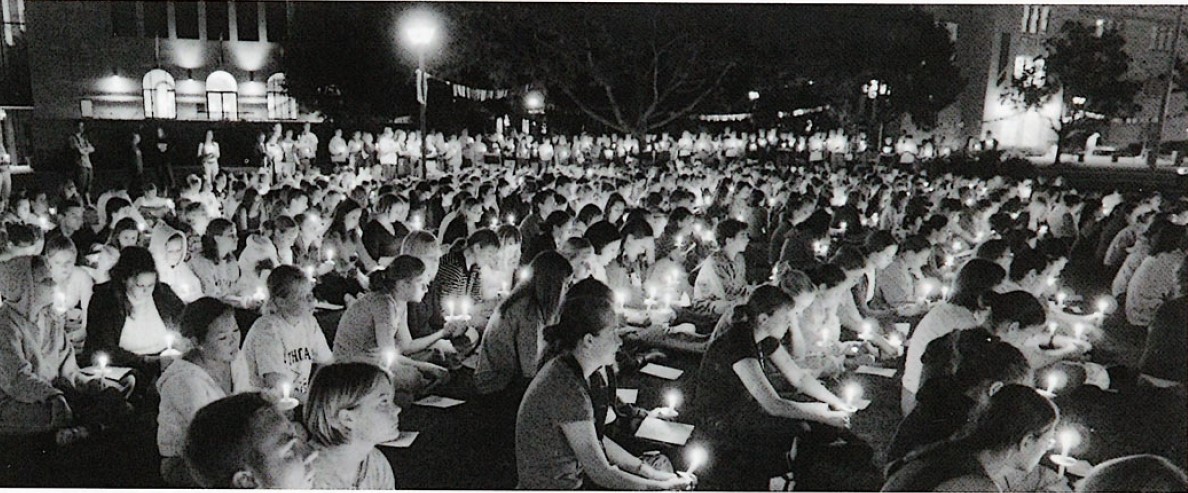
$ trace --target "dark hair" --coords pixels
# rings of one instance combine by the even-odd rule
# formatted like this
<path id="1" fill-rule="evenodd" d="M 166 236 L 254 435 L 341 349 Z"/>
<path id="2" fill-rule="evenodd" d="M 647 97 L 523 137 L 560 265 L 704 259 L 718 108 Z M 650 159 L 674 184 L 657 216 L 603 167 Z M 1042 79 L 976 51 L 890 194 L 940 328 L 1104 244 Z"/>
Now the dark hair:
<path id="1" fill-rule="evenodd" d="M 729 218 L 718 223 L 714 229 L 716 239 L 720 248 L 725 246 L 726 241 L 735 237 L 748 229 L 747 223 L 733 218 Z"/>
<path id="2" fill-rule="evenodd" d="M 777 271 L 781 272 L 777 285 L 791 297 L 795 297 L 802 293 L 814 291 L 815 287 L 810 277 L 802 271 L 793 269 L 788 266 L 787 262 L 780 262 L 777 267 Z"/>
<path id="3" fill-rule="evenodd" d="M 501 245 L 505 245 L 509 243 L 522 243 L 523 241 L 522 235 L 519 229 L 515 226 L 508 224 L 503 224 L 496 229 L 495 231 L 499 239 Z"/>
<path id="4" fill-rule="evenodd" d="M 414 278 L 421 275 L 425 272 L 425 263 L 418 258 L 410 255 L 399 255 L 385 268 L 372 272 L 369 277 L 370 290 L 375 292 L 390 293 L 394 291 L 398 282 Z"/>
<path id="5" fill-rule="evenodd" d="M 909 235 L 903 242 L 900 247 L 899 254 L 919 252 L 932 249 L 931 243 L 921 235 Z"/>
<path id="6" fill-rule="evenodd" d="M 846 277 L 844 271 L 839 267 L 833 264 L 820 264 L 807 271 L 809 278 L 815 286 L 823 286 L 826 290 L 837 286 L 844 282 Z"/>
<path id="7" fill-rule="evenodd" d="M 255 452 L 252 448 L 251 437 L 255 430 L 256 420 L 264 409 L 276 409 L 260 392 L 237 394 L 217 400 L 201 408 L 195 415 L 188 428 L 183 453 L 183 457 L 194 478 L 204 488 L 230 488 L 235 474 L 243 469 L 245 462 L 256 461 Z"/>
<path id="8" fill-rule="evenodd" d="M 105 206 L 104 211 L 105 212 L 104 223 L 110 224 L 116 212 L 132 205 L 129 201 L 121 197 L 112 197 L 103 205 Z"/>
<path id="9" fill-rule="evenodd" d="M 494 231 L 484 228 L 471 233 L 466 239 L 466 248 L 470 249 L 493 248 L 500 248 L 500 240 Z"/>
<path id="10" fill-rule="evenodd" d="M 225 258 L 219 258 L 216 238 L 234 227 L 232 222 L 223 218 L 217 218 L 210 221 L 205 232 L 201 238 L 201 255 L 211 261 L 217 263 L 227 259 Z M 226 258 L 230 258 L 234 252 L 229 252 Z"/>
<path id="11" fill-rule="evenodd" d="M 43 249 L 42 255 L 47 257 L 51 254 L 61 251 L 66 251 L 70 252 L 77 257 L 77 248 L 71 238 L 66 236 L 60 232 L 56 232 L 47 236 Z"/>
<path id="12" fill-rule="evenodd" d="M 1151 454 L 1142 454 L 1115 458 L 1098 464 L 1077 486 L 1075 491 L 1079 493 L 1113 492 L 1120 491 L 1162 492 L 1182 492 L 1188 490 L 1188 474 L 1164 457 Z"/>
<path id="13" fill-rule="evenodd" d="M 1156 255 L 1177 250 L 1183 250 L 1188 248 L 1188 227 L 1169 223 L 1155 234 L 1151 241 L 1150 255 Z"/>
<path id="14" fill-rule="evenodd" d="M 1006 276 L 1006 271 L 999 265 L 988 260 L 975 258 L 970 260 L 962 267 L 954 281 L 950 300 L 952 304 L 966 308 L 974 312 L 979 308 L 982 296 L 998 285 Z"/>
<path id="15" fill-rule="evenodd" d="M 633 219 L 626 222 L 620 231 L 621 235 L 624 240 L 631 238 L 639 239 L 642 238 L 650 238 L 654 237 L 654 232 L 650 224 L 646 220 L 640 219 Z"/>
<path id="16" fill-rule="evenodd" d="M 581 208 L 577 216 L 578 221 L 584 224 L 592 224 L 592 220 L 600 219 L 602 215 L 602 210 L 595 204 L 587 204 Z"/>
<path id="17" fill-rule="evenodd" d="M 206 339 L 212 323 L 225 314 L 231 313 L 232 307 L 224 302 L 211 297 L 202 297 L 186 306 L 183 310 L 180 318 L 179 327 L 180 334 L 184 337 L 193 340 L 195 344 L 200 344 Z"/>
<path id="18" fill-rule="evenodd" d="M 539 363 L 541 367 L 553 358 L 575 349 L 585 335 L 595 335 L 608 328 L 613 328 L 616 322 L 616 314 L 611 300 L 606 296 L 573 295 L 573 289 L 566 296 L 560 307 L 557 323 L 546 327 L 542 330 L 545 345 L 541 353 L 541 359 Z M 598 283 L 609 293 L 609 288 L 593 278 L 589 278 L 575 284 L 574 288 L 580 293 L 585 290 L 593 290 L 597 288 L 581 286 L 585 283 Z"/>
<path id="19" fill-rule="evenodd" d="M 856 247 L 848 245 L 844 245 L 838 249 L 829 262 L 836 265 L 845 271 L 859 270 L 865 268 L 866 261 L 866 257 L 861 250 Z"/>
<path id="20" fill-rule="evenodd" d="M 755 322 L 760 315 L 771 315 L 780 309 L 793 303 L 792 297 L 778 287 L 771 285 L 761 285 L 751 294 L 746 303 L 734 309 L 728 333 L 738 330 L 744 330 L 753 332 L 756 326 Z"/>
<path id="21" fill-rule="evenodd" d="M 121 233 L 129 230 L 136 231 L 139 236 L 139 227 L 136 221 L 129 217 L 125 217 L 116 222 L 111 228 L 107 244 L 118 247 L 118 238 Z"/>
<path id="22" fill-rule="evenodd" d="M 601 254 L 606 246 L 616 241 L 621 241 L 622 237 L 617 227 L 605 220 L 601 220 L 589 226 L 585 232 L 584 237 L 589 240 L 596 254 Z"/>
<path id="23" fill-rule="evenodd" d="M 115 295 L 127 314 L 129 307 L 129 302 L 127 298 L 127 282 L 139 275 L 145 273 L 157 274 L 155 263 L 149 251 L 143 247 L 133 246 L 122 249 L 118 259 L 110 271 L 111 282 Z"/>
<path id="24" fill-rule="evenodd" d="M 983 302 L 991 309 L 990 324 L 996 328 L 1014 322 L 1025 328 L 1040 325 L 1046 323 L 1046 307 L 1030 293 L 1023 291 L 1016 291 L 1000 294 L 991 291 L 983 294 Z"/>
<path id="25" fill-rule="evenodd" d="M 359 225 L 365 224 L 367 217 L 366 209 L 364 209 L 353 199 L 347 196 L 347 199 L 338 204 L 333 212 L 331 224 L 327 232 L 329 234 L 336 234 L 343 239 L 347 239 L 350 232 L 346 231 L 345 226 L 345 218 L 348 214 L 357 210 L 362 210 L 359 221 Z"/>
<path id="26" fill-rule="evenodd" d="M 863 244 L 868 254 L 878 253 L 887 248 L 896 245 L 895 238 L 889 231 L 883 230 L 877 230 L 870 233 Z"/>
<path id="27" fill-rule="evenodd" d="M 560 254 L 554 251 L 543 251 L 536 255 L 529 264 L 531 274 L 527 280 L 516 286 L 504 301 L 499 305 L 498 310 L 503 314 L 510 307 L 521 300 L 528 300 L 528 309 L 536 311 L 539 317 L 545 324 L 550 323 L 556 316 L 561 300 L 562 292 L 568 279 L 573 274 L 573 269 L 569 262 Z"/>
<path id="28" fill-rule="evenodd" d="M 1010 265 L 1010 279 L 1014 281 L 1022 280 L 1028 273 L 1034 271 L 1038 274 L 1042 273 L 1048 265 L 1048 261 L 1047 257 L 1035 249 L 1025 248 L 1016 254 Z"/>
<path id="29" fill-rule="evenodd" d="M 277 267 L 270 273 L 266 281 L 266 285 L 269 293 L 269 299 L 274 300 L 278 298 L 287 298 L 292 295 L 293 289 L 298 281 L 308 280 L 306 273 L 298 267 L 286 264 Z"/>
<path id="30" fill-rule="evenodd" d="M 1009 251 L 1009 244 L 1003 239 L 994 238 L 986 241 L 979 246 L 976 251 L 975 257 L 992 261 L 996 261 Z"/>
<path id="31" fill-rule="evenodd" d="M 1017 384 L 1008 384 L 991 396 L 989 404 L 980 414 L 974 422 L 955 438 L 954 442 L 971 451 L 1001 451 L 1009 449 L 1028 437 L 1037 437 L 1054 427 L 1059 418 L 1059 410 L 1050 400 L 1039 394 L 1034 388 Z"/>

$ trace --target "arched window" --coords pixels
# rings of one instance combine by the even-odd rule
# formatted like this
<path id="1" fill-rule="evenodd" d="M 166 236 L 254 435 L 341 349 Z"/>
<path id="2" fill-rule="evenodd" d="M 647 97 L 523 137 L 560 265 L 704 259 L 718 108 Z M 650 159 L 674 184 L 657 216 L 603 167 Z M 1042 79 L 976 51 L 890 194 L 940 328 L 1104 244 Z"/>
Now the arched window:
<path id="1" fill-rule="evenodd" d="M 232 75 L 224 71 L 217 71 L 210 74 L 206 81 L 207 103 L 207 110 L 211 120 L 238 120 L 238 115 L 237 99 L 238 95 L 238 84 Z"/>
<path id="2" fill-rule="evenodd" d="M 267 99 L 269 119 L 276 120 L 297 119 L 297 105 L 295 100 L 289 96 L 287 89 L 285 77 L 284 73 L 276 73 L 267 79 Z"/>
<path id="3" fill-rule="evenodd" d="M 146 118 L 172 119 L 176 118 L 175 82 L 172 76 L 166 71 L 159 69 L 150 70 L 144 77 L 142 84 L 143 89 L 144 113 Z"/>

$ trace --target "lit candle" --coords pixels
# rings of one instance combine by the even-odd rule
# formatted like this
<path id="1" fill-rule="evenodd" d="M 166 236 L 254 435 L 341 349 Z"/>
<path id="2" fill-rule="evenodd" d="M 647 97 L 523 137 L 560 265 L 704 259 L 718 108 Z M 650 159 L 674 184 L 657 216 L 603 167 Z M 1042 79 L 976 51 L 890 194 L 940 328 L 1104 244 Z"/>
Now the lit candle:
<path id="1" fill-rule="evenodd" d="M 258 286 L 253 294 L 253 299 L 259 302 L 264 302 L 267 298 L 267 289 L 263 286 Z"/>
<path id="2" fill-rule="evenodd" d="M 509 213 L 507 216 L 507 224 L 509 225 L 513 225 L 513 227 L 516 223 L 516 217 L 514 213 Z"/>
<path id="3" fill-rule="evenodd" d="M 316 278 L 315 277 L 316 272 L 313 266 L 308 265 L 302 268 L 308 278 L 312 280 L 312 279 Z"/>
<path id="4" fill-rule="evenodd" d="M 1063 477 L 1067 471 L 1067 467 L 1076 464 L 1076 459 L 1070 455 L 1072 448 L 1078 446 L 1081 441 L 1081 435 L 1073 428 L 1067 428 L 1060 431 L 1057 438 L 1061 448 L 1061 453 L 1051 457 L 1052 461 L 1059 466 L 1058 475 Z"/>
<path id="5" fill-rule="evenodd" d="M 665 401 L 666 407 L 670 408 L 675 410 L 678 406 L 679 407 L 682 401 L 682 395 L 679 390 L 673 389 L 667 391 L 665 395 Z"/>
<path id="6" fill-rule="evenodd" d="M 494 230 L 498 228 L 499 224 L 498 219 L 493 217 L 492 217 L 490 221 L 489 220 L 490 229 Z"/>
<path id="7" fill-rule="evenodd" d="M 854 406 L 858 399 L 862 394 L 862 387 L 856 382 L 848 382 L 843 389 L 843 399 L 848 406 Z"/>
<path id="8" fill-rule="evenodd" d="M 950 292 L 950 287 L 948 286 L 942 286 L 940 292 L 941 290 L 941 298 L 947 300 Z"/>
<path id="9" fill-rule="evenodd" d="M 166 349 L 161 352 L 159 356 L 166 358 L 170 358 L 180 356 L 181 352 L 178 350 L 173 348 L 174 339 L 174 335 L 171 333 L 166 333 L 164 339 L 165 339 Z"/>
<path id="10" fill-rule="evenodd" d="M 1102 296 L 1097 299 L 1095 305 L 1098 313 L 1104 316 L 1107 312 L 1111 310 L 1113 305 L 1112 300 L 1106 296 Z"/>
<path id="11" fill-rule="evenodd" d="M 394 364 L 396 359 L 396 350 L 392 348 L 384 349 L 383 355 L 384 363 L 384 369 L 390 370 Z"/>
<path id="12" fill-rule="evenodd" d="M 772 270 L 771 275 L 769 278 L 769 282 L 774 285 L 778 283 L 777 282 L 778 266 L 773 266 Z"/>
<path id="13" fill-rule="evenodd" d="M 1047 328 L 1050 336 L 1051 335 L 1055 335 L 1056 332 L 1058 328 L 1058 323 L 1054 321 L 1048 323 Z"/>
<path id="14" fill-rule="evenodd" d="M 335 257 L 335 250 L 332 248 L 327 248 L 326 251 L 326 257 L 327 261 L 333 261 Z"/>
<path id="15" fill-rule="evenodd" d="M 622 290 L 615 290 L 613 295 L 617 308 L 621 310 L 627 301 L 628 297 L 627 293 Z"/>
<path id="16" fill-rule="evenodd" d="M 707 452 L 701 447 L 695 446 L 690 448 L 688 458 L 688 467 L 685 472 L 692 475 L 695 470 L 706 462 L 707 458 Z"/>
<path id="17" fill-rule="evenodd" d="M 898 350 L 902 348 L 903 344 L 902 336 L 897 332 L 893 332 L 887 336 L 887 343 Z"/>
<path id="18" fill-rule="evenodd" d="M 873 323 L 869 321 L 862 322 L 861 330 L 858 335 L 859 339 L 864 340 L 869 340 L 872 335 L 873 335 L 875 328 Z"/>
<path id="19" fill-rule="evenodd" d="M 845 221 L 840 221 L 838 225 L 840 230 L 844 231 L 845 230 L 847 229 L 848 223 Z"/>
<path id="20" fill-rule="evenodd" d="M 282 397 L 277 403 L 277 407 L 284 411 L 290 410 L 298 406 L 299 402 L 291 396 L 292 388 L 291 382 L 285 381 L 280 383 L 280 388 Z"/>
<path id="21" fill-rule="evenodd" d="M 524 282 L 528 281 L 531 277 L 531 268 L 526 266 L 518 270 L 517 277 L 520 282 Z"/>
<path id="22" fill-rule="evenodd" d="M 952 267 L 955 261 L 955 259 L 954 255 L 950 254 L 946 254 L 944 258 L 944 267 L 949 268 L 947 267 Z"/>
<path id="23" fill-rule="evenodd" d="M 676 248 L 680 249 L 684 247 L 684 236 L 682 235 L 677 235 L 675 239 L 675 244 Z"/>
<path id="24" fill-rule="evenodd" d="M 1057 278 L 1054 276 L 1049 276 L 1046 282 L 1049 287 L 1051 287 L 1055 286 L 1057 282 Z"/>
<path id="25" fill-rule="evenodd" d="M 1060 379 L 1061 375 L 1057 371 L 1053 371 L 1048 373 L 1046 377 L 1046 386 L 1045 390 L 1049 397 L 1055 396 L 1055 391 L 1060 383 Z"/>
<path id="26" fill-rule="evenodd" d="M 1084 335 L 1085 329 L 1084 324 L 1080 323 L 1076 323 L 1074 326 L 1074 334 L 1077 339 L 1082 339 Z"/>
<path id="27" fill-rule="evenodd" d="M 65 293 L 59 289 L 55 289 L 53 295 L 53 305 L 55 310 L 60 314 L 67 312 L 67 302 Z"/>
<path id="28" fill-rule="evenodd" d="M 108 371 L 109 357 L 106 353 L 102 352 L 98 352 L 95 356 L 95 363 L 98 368 L 100 378 L 106 378 Z"/>
<path id="29" fill-rule="evenodd" d="M 1064 307 L 1068 296 L 1067 292 L 1061 290 L 1056 293 L 1055 298 L 1057 304 L 1060 308 Z"/>
<path id="30" fill-rule="evenodd" d="M 445 316 L 447 321 L 452 321 L 456 315 L 456 302 L 453 298 L 445 299 L 445 306 L 446 312 Z"/>

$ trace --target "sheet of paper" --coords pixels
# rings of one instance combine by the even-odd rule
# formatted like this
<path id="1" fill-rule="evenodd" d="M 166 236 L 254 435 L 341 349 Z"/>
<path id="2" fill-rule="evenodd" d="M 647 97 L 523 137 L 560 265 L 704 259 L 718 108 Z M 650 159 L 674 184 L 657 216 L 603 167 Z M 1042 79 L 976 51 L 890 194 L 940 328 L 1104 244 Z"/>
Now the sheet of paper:
<path id="1" fill-rule="evenodd" d="M 855 372 L 861 374 L 867 374 L 879 376 L 886 378 L 892 378 L 896 374 L 896 370 L 892 368 L 884 368 L 865 365 L 861 365 Z"/>
<path id="2" fill-rule="evenodd" d="M 130 372 L 131 368 L 127 367 L 107 366 L 106 371 L 104 376 L 108 379 L 114 380 L 118 380 L 122 378 Z M 79 370 L 87 376 L 95 377 L 100 373 L 98 367 L 90 366 Z"/>
<path id="3" fill-rule="evenodd" d="M 453 407 L 464 403 L 465 401 L 455 399 L 441 396 L 431 395 L 414 402 L 415 405 L 430 407 L 441 408 L 443 409 Z"/>
<path id="4" fill-rule="evenodd" d="M 617 389 L 616 394 L 619 400 L 626 404 L 635 404 L 637 401 L 639 389 Z"/>
<path id="5" fill-rule="evenodd" d="M 669 380 L 677 380 L 683 373 L 683 371 L 678 369 L 652 363 L 649 363 L 639 371 L 641 373 Z"/>
<path id="6" fill-rule="evenodd" d="M 409 448 L 419 435 L 419 431 L 402 431 L 396 439 L 383 443 L 379 444 L 380 447 L 401 448 Z"/>
<path id="7" fill-rule="evenodd" d="M 478 354 L 479 353 L 475 352 L 461 362 L 461 366 L 474 370 L 477 368 L 478 358 Z"/>
<path id="8" fill-rule="evenodd" d="M 871 404 L 872 400 L 863 399 L 859 398 L 852 404 L 859 410 L 863 410 L 867 408 Z"/>
<path id="9" fill-rule="evenodd" d="M 342 305 L 339 305 L 320 300 L 315 302 L 315 308 L 319 310 L 324 310 L 329 311 L 340 310 L 344 308 Z"/>
<path id="10" fill-rule="evenodd" d="M 692 425 L 667 421 L 655 418 L 645 418 L 639 427 L 635 435 L 636 437 L 646 439 L 668 443 L 680 446 L 685 445 L 694 430 L 694 426 Z"/>
<path id="11" fill-rule="evenodd" d="M 614 422 L 617 418 L 617 413 L 612 409 L 608 409 L 606 415 L 605 419 L 604 424 L 610 424 Z"/>
<path id="12" fill-rule="evenodd" d="M 894 329 L 901 334 L 905 336 L 910 332 L 911 325 L 908 323 L 899 323 L 894 323 Z"/>

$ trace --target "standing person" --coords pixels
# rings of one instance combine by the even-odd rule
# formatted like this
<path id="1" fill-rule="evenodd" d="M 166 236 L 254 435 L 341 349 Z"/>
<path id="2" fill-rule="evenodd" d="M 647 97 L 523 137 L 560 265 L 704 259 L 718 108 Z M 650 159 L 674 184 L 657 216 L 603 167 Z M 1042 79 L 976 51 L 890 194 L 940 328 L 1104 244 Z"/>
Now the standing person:
<path id="1" fill-rule="evenodd" d="M 263 132 L 259 132 L 252 150 L 250 164 L 258 168 L 267 168 L 269 156 L 267 141 L 267 135 Z"/>
<path id="2" fill-rule="evenodd" d="M 138 130 L 132 134 L 129 156 L 129 161 L 131 177 L 131 191 L 138 194 L 143 185 L 144 173 L 144 160 L 142 151 L 140 146 L 142 138 Z"/>
<path id="3" fill-rule="evenodd" d="M 515 445 L 519 489 L 580 489 L 584 486 L 597 486 L 617 490 L 663 490 L 692 488 L 697 478 L 687 473 L 675 474 L 656 470 L 603 435 L 607 403 L 604 397 L 594 398 L 601 388 L 604 393 L 607 383 L 599 370 L 615 363 L 615 355 L 621 344 L 616 328 L 616 317 L 611 300 L 592 296 L 569 299 L 562 306 L 558 324 L 544 328 L 545 345 L 540 370 L 529 386 L 520 406 L 515 427 Z M 582 282 L 597 283 L 594 279 Z"/>
<path id="4" fill-rule="evenodd" d="M 303 132 L 298 136 L 297 142 L 298 160 L 303 174 L 309 172 L 309 167 L 315 162 L 319 140 L 317 136 L 311 131 L 311 123 L 304 123 Z"/>
<path id="5" fill-rule="evenodd" d="M 2 138 L 0 138 L 0 212 L 7 206 L 11 193 L 12 186 L 11 171 L 12 158 L 5 148 Z M 2 122 L 3 118 L 0 118 L 0 122 Z"/>
<path id="6" fill-rule="evenodd" d="M 343 137 L 343 130 L 340 128 L 335 130 L 334 135 L 329 142 L 328 147 L 332 168 L 337 170 L 347 165 L 350 150 L 346 141 Z"/>
<path id="7" fill-rule="evenodd" d="M 220 148 L 218 143 L 214 139 L 214 134 L 213 130 L 207 129 L 204 142 L 200 143 L 198 147 L 197 157 L 202 165 L 206 183 L 213 183 L 215 177 L 219 172 L 219 166 Z"/>
<path id="8" fill-rule="evenodd" d="M 192 345 L 182 358 L 174 361 L 166 368 L 157 384 L 161 399 L 158 416 L 157 446 L 162 457 L 161 468 L 162 478 L 171 486 L 197 486 L 181 456 L 186 433 L 190 423 L 200 408 L 234 393 L 236 380 L 232 363 L 239 351 L 240 335 L 232 307 L 213 298 L 206 297 L 196 301 L 183 310 L 180 320 L 180 332 Z"/>
<path id="9" fill-rule="evenodd" d="M 362 132 L 356 130 L 347 144 L 347 155 L 348 159 L 347 163 L 351 168 L 355 168 L 359 166 L 363 163 L 364 144 L 363 141 Z"/>
<path id="10" fill-rule="evenodd" d="M 297 144 L 294 138 L 292 129 L 287 129 L 284 133 L 284 138 L 280 141 L 280 145 L 282 152 L 282 156 L 283 167 L 286 171 L 285 176 L 289 176 L 295 174 L 297 170 L 298 155 Z"/>
<path id="11" fill-rule="evenodd" d="M 95 150 L 85 134 L 85 123 L 80 119 L 76 124 L 76 131 L 70 138 L 69 144 L 74 157 L 76 177 L 78 189 L 86 205 L 90 205 L 93 203 L 90 195 L 93 177 L 93 168 L 90 156 Z"/>
<path id="12" fill-rule="evenodd" d="M 172 166 L 171 147 L 171 143 L 169 138 L 162 127 L 157 127 L 156 134 L 155 144 L 152 150 L 152 160 L 158 184 L 170 194 L 175 192 L 176 180 Z"/>

